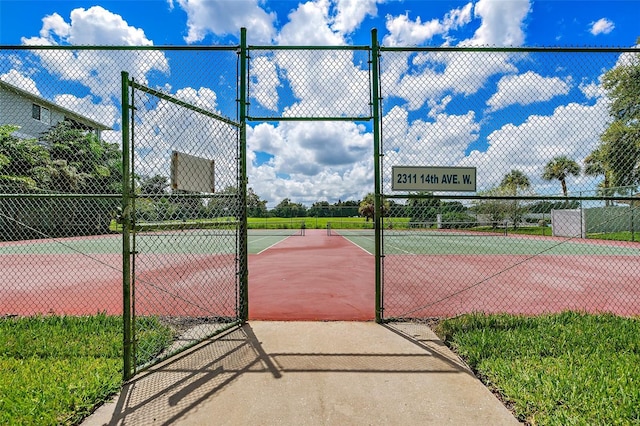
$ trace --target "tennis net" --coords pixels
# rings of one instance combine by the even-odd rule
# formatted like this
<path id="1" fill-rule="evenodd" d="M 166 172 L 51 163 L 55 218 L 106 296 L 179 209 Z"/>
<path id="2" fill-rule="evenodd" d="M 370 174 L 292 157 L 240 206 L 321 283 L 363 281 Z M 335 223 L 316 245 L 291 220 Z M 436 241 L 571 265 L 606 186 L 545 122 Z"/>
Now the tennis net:
<path id="1" fill-rule="evenodd" d="M 492 225 L 480 225 L 476 222 L 420 222 L 398 221 L 385 221 L 383 224 L 383 234 L 385 237 L 396 236 L 415 236 L 419 235 L 428 236 L 487 236 L 506 235 L 507 231 L 506 227 L 502 225 L 490 226 Z M 373 237 L 375 234 L 374 223 L 370 222 L 350 223 L 346 226 L 342 224 L 330 222 L 327 225 L 327 235 L 332 236 L 369 236 Z"/>

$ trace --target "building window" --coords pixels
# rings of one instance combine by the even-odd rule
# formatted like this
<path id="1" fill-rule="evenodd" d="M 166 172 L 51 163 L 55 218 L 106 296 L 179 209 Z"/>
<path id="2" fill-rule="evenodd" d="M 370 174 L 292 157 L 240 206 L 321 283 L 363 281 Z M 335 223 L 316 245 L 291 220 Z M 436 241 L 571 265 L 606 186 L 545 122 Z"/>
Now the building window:
<path id="1" fill-rule="evenodd" d="M 32 104 L 32 118 L 36 120 L 40 121 L 46 124 L 50 124 L 50 113 L 49 109 L 42 107 L 41 106 L 36 104 Z"/>

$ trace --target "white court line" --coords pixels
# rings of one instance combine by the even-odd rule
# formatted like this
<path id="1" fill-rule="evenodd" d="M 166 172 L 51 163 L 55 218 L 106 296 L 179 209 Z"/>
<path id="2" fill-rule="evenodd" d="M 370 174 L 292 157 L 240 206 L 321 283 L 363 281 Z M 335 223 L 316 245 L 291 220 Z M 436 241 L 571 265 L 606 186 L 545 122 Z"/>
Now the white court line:
<path id="1" fill-rule="evenodd" d="M 277 241 L 271 245 L 256 253 L 258 255 L 280 243 L 291 237 L 292 236 L 283 236 L 285 237 Z M 275 236 L 264 236 L 257 239 L 251 241 L 253 242 L 256 242 L 266 238 L 272 238 Z"/>
<path id="2" fill-rule="evenodd" d="M 370 255 L 374 255 L 374 253 L 372 253 L 367 250 L 366 249 L 349 238 L 344 236 L 341 236 L 342 238 L 347 240 L 348 241 L 352 244 L 364 251 L 366 253 Z M 358 238 L 357 236 L 356 238 Z"/>
<path id="3" fill-rule="evenodd" d="M 386 247 L 387 246 L 395 248 L 398 250 L 410 255 L 417 255 L 417 253 L 416 253 L 402 249 L 401 247 L 392 244 L 386 243 L 384 243 L 382 244 Z"/>
<path id="4" fill-rule="evenodd" d="M 375 238 L 372 238 L 368 236 L 341 236 L 351 242 L 353 244 L 360 248 L 367 253 L 372 255 L 374 254 L 370 252 L 350 239 L 349 237 L 357 238 L 361 238 L 375 242 Z M 385 243 L 384 246 L 387 246 L 395 248 L 398 250 L 410 255 L 416 255 L 416 253 L 410 252 L 392 244 Z"/>

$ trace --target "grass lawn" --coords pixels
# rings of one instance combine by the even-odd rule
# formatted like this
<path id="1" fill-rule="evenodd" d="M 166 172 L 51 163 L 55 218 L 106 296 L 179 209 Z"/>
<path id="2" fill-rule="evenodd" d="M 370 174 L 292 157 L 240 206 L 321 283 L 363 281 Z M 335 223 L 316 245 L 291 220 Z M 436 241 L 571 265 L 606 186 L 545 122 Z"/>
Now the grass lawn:
<path id="1" fill-rule="evenodd" d="M 471 314 L 441 321 L 435 328 L 436 333 L 465 360 L 487 386 L 494 391 L 522 422 L 533 425 L 619 425 L 640 424 L 640 320 L 607 315 L 591 315 L 567 312 L 560 314 L 535 317 Z"/>
<path id="2" fill-rule="evenodd" d="M 0 318 L 0 410 L 0 425 L 75 425 L 96 407 L 120 390 L 122 383 L 123 368 L 122 351 L 122 317 L 98 315 L 84 317 L 62 316 L 49 316 Z M 145 330 L 151 330 L 140 336 L 142 345 L 156 347 L 156 353 L 171 341 L 172 333 L 168 328 L 163 326 L 154 318 L 145 318 Z"/>
<path id="3" fill-rule="evenodd" d="M 621 232 L 601 233 L 587 234 L 587 238 L 596 239 L 608 240 L 621 241 L 627 241 L 640 242 L 640 231 L 631 232 L 629 231 L 619 231 Z"/>

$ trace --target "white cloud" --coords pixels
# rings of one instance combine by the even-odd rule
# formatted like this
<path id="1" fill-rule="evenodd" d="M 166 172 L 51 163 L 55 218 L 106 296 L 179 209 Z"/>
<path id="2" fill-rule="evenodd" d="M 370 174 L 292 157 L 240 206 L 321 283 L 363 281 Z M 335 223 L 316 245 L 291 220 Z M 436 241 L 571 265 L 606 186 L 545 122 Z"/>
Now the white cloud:
<path id="1" fill-rule="evenodd" d="M 340 50 L 282 50 L 267 52 L 258 52 L 253 55 L 251 66 L 251 110 L 255 101 L 268 110 L 287 117 L 369 117 L 370 111 L 368 58 L 364 51 Z M 279 103 L 289 102 L 285 106 L 278 109 Z M 278 94 L 281 88 L 284 95 Z"/>
<path id="2" fill-rule="evenodd" d="M 527 174 L 538 193 L 556 194 L 561 192 L 557 182 L 546 182 L 541 179 L 544 167 L 554 156 L 565 155 L 580 162 L 599 144 L 599 138 L 605 128 L 608 118 L 606 98 L 599 98 L 594 105 L 585 105 L 574 103 L 558 106 L 551 115 L 532 115 L 521 125 L 507 124 L 491 133 L 487 138 L 490 147 L 484 152 L 473 151 L 459 165 L 478 167 L 478 190 L 487 189 L 498 184 L 505 174 L 514 169 L 518 169 Z M 581 189 L 574 186 L 571 190 L 576 191 Z M 579 184 L 579 178 L 574 183 Z"/>
<path id="3" fill-rule="evenodd" d="M 385 90 L 383 97 L 395 96 L 406 100 L 410 110 L 417 110 L 429 100 L 439 98 L 447 93 L 470 95 L 475 93 L 484 86 L 487 79 L 493 75 L 505 73 L 517 73 L 516 67 L 509 62 L 510 54 L 496 52 L 492 53 L 430 52 L 412 55 L 401 52 L 396 54 L 386 53 L 385 59 L 388 63 L 383 63 L 382 83 Z"/>
<path id="4" fill-rule="evenodd" d="M 102 104 L 97 104 L 93 103 L 91 96 L 80 98 L 70 94 L 56 95 L 54 101 L 56 104 L 75 112 L 76 112 L 97 122 L 109 125 L 117 120 L 119 116 L 119 109 L 110 103 Z"/>
<path id="5" fill-rule="evenodd" d="M 48 71 L 62 80 L 79 82 L 90 89 L 92 93 L 101 99 L 105 99 L 114 97 L 119 98 L 120 94 L 120 87 L 112 83 L 121 80 L 121 73 L 124 69 L 141 84 L 146 84 L 148 72 L 157 71 L 168 74 L 168 62 L 162 51 L 111 51 L 92 50 L 72 51 L 68 50 L 60 51 L 43 50 L 33 52 L 41 58 L 42 64 Z"/>
<path id="6" fill-rule="evenodd" d="M 386 27 L 389 32 L 383 39 L 383 45 L 388 46 L 412 46 L 422 44 L 430 40 L 437 35 L 445 35 L 449 32 L 467 24 L 471 21 L 471 16 L 472 4 L 469 3 L 461 8 L 452 10 L 441 20 L 433 19 L 423 24 L 419 15 L 414 22 L 410 20 L 407 14 L 394 17 L 389 15 L 387 16 Z"/>
<path id="7" fill-rule="evenodd" d="M 89 88 L 93 94 L 104 100 L 111 97 L 120 97 L 119 88 L 112 82 L 119 81 L 121 71 L 126 70 L 142 84 L 146 83 L 148 73 L 155 70 L 168 74 L 169 66 L 164 53 L 160 51 L 123 51 L 89 50 L 74 51 L 68 50 L 55 51 L 51 50 L 38 50 L 33 53 L 40 57 L 44 67 L 62 80 L 79 82 Z M 70 23 L 66 23 L 60 15 L 56 14 L 44 17 L 40 37 L 22 38 L 23 43 L 27 45 L 107 45 L 130 46 L 150 46 L 154 43 L 146 37 L 143 30 L 129 25 L 119 16 L 99 6 L 95 6 L 88 9 L 78 8 L 70 12 Z"/>
<path id="8" fill-rule="evenodd" d="M 637 66 L 640 62 L 640 44 L 633 46 L 633 48 L 637 49 L 637 52 L 627 52 L 620 54 L 617 61 L 616 60 L 615 68 L 620 67 Z"/>
<path id="9" fill-rule="evenodd" d="M 509 54 L 479 55 L 449 55 L 445 53 L 430 53 L 411 55 L 401 53 L 397 55 L 390 54 L 385 56 L 383 81 L 388 92 L 384 96 L 392 95 L 406 99 L 410 109 L 417 109 L 430 99 L 436 99 L 447 92 L 469 95 L 477 92 L 490 76 L 501 73 L 513 73 L 518 71 L 509 62 Z M 343 115 L 349 115 L 348 111 L 359 108 L 348 93 L 366 93 L 356 87 L 345 87 L 343 81 L 366 82 L 365 77 L 349 78 L 362 73 L 348 61 L 342 61 L 343 65 L 330 64 L 329 55 L 304 55 L 291 59 L 279 53 L 275 62 L 278 68 L 285 71 L 294 96 L 301 101 L 286 108 L 285 114 L 291 116 L 311 115 L 316 116 L 335 116 L 330 111 L 336 111 L 336 102 L 342 105 L 337 108 Z M 300 4 L 289 16 L 289 22 L 283 26 L 277 40 L 281 45 L 344 45 L 344 35 L 332 30 L 330 1 L 326 0 L 316 0 Z M 467 40 L 465 44 L 476 44 L 480 43 L 507 44 L 521 43 L 524 38 L 522 30 L 523 21 L 529 10 L 528 0 L 511 2 L 482 0 L 477 4 L 476 15 L 482 18 L 481 26 L 472 40 Z M 449 32 L 465 25 L 471 21 L 472 3 L 452 10 L 440 20 L 435 19 L 423 24 L 419 17 L 413 22 L 405 15 L 387 18 L 389 33 L 383 40 L 383 44 L 392 46 L 397 45 L 420 44 L 438 34 L 448 37 Z M 265 81 L 272 84 L 260 88 L 259 93 L 274 93 L 276 81 L 273 72 L 268 72 Z M 264 106 L 269 107 L 268 100 L 275 97 L 262 96 Z M 323 76 L 315 76 L 314 70 L 324 69 Z"/>
<path id="10" fill-rule="evenodd" d="M 296 102 L 285 107 L 283 115 L 290 117 L 321 117 L 366 116 L 370 115 L 369 82 L 369 74 L 365 64 L 354 64 L 354 57 L 356 53 L 346 50 L 338 51 L 288 51 L 279 52 L 277 56 L 278 65 L 286 70 L 289 84 Z"/>
<path id="11" fill-rule="evenodd" d="M 206 87 L 202 87 L 198 90 L 188 87 L 177 91 L 175 95 L 178 98 L 190 104 L 206 110 L 212 112 L 219 114 L 217 102 L 217 94 L 211 89 Z"/>
<path id="12" fill-rule="evenodd" d="M 358 199 L 371 190 L 373 180 L 372 165 L 373 147 L 372 136 L 363 126 L 348 122 L 287 122 L 276 126 L 264 123 L 248 129 L 247 136 L 250 158 L 255 159 L 258 151 L 267 153 L 273 156 L 268 162 L 261 164 L 252 161 L 249 167 L 249 184 L 272 207 L 284 198 L 289 198 L 309 205 L 318 200 L 326 200 L 334 202 L 338 199 Z"/>
<path id="13" fill-rule="evenodd" d="M 342 33 L 331 29 L 330 4 L 329 0 L 317 0 L 299 4 L 298 8 L 294 10 L 288 15 L 289 21 L 282 26 L 280 33 L 276 38 L 279 45 L 302 45 L 306 46 L 319 45 L 327 45 L 331 46 L 344 45 L 345 43 Z"/>
<path id="14" fill-rule="evenodd" d="M 366 154 L 372 151 L 371 135 L 365 132 L 363 127 L 351 122 L 301 122 L 297 123 L 283 123 L 277 127 L 270 124 L 262 123 L 249 132 L 248 141 L 249 150 L 267 152 L 275 157 L 269 162 L 277 168 L 279 173 L 290 174 L 301 174 L 311 176 L 318 173 L 322 169 L 326 167 L 342 171 L 351 164 L 366 158 Z"/>
<path id="15" fill-rule="evenodd" d="M 473 38 L 462 43 L 462 45 L 487 46 L 520 46 L 524 43 L 525 35 L 523 28 L 525 19 L 531 9 L 529 0 L 512 0 L 508 1 L 500 0 L 479 0 L 475 6 L 475 16 L 482 18 L 482 23 L 475 33 Z"/>
<path id="16" fill-rule="evenodd" d="M 365 117 L 370 115 L 369 83 L 369 67 L 366 53 L 347 50 L 280 50 L 269 52 L 254 52 L 251 67 L 251 90 L 250 95 L 253 101 L 270 111 L 290 117 Z M 288 14 L 289 21 L 282 26 L 280 34 L 275 38 L 279 45 L 312 46 L 344 46 L 345 41 L 343 32 L 363 19 L 366 14 L 374 12 L 375 2 L 366 3 L 364 14 L 356 10 L 355 4 L 350 1 L 339 1 L 332 9 L 332 3 L 328 0 L 315 0 L 300 4 Z M 285 93 L 292 95 L 283 102 L 290 102 L 284 107 L 277 109 Z M 342 22 L 337 26 L 341 30 L 334 29 L 336 22 Z M 337 14 L 334 21 L 333 13 Z M 348 19 L 350 24 L 344 22 Z"/>
<path id="17" fill-rule="evenodd" d="M 406 100 L 411 110 L 419 109 L 426 102 L 439 98 L 449 92 L 459 94 L 472 95 L 484 86 L 488 78 L 494 75 L 517 72 L 509 53 L 466 54 L 446 52 L 433 52 L 410 54 L 401 52 L 396 54 L 386 53 L 382 65 L 383 73 L 382 80 L 387 92 L 383 96 L 395 96 Z M 481 18 L 481 23 L 473 37 L 460 43 L 461 46 L 484 45 L 521 45 L 524 40 L 524 20 L 530 10 L 529 0 L 504 1 L 500 0 L 479 0 L 475 7 L 475 16 Z M 414 22 L 409 21 L 407 15 L 387 19 L 387 26 L 389 33 L 384 39 L 383 44 L 392 46 L 424 43 L 436 35 L 442 35 L 448 39 L 450 31 L 471 23 L 471 2 L 461 8 L 450 11 L 441 21 L 435 19 L 422 25 L 419 18 Z"/>
<path id="18" fill-rule="evenodd" d="M 30 78 L 23 75 L 16 70 L 13 69 L 8 72 L 4 74 L 0 75 L 0 80 L 17 87 L 21 89 L 31 93 L 37 96 L 42 96 L 34 80 Z"/>
<path id="19" fill-rule="evenodd" d="M 579 88 L 586 98 L 591 99 L 595 99 L 606 96 L 606 92 L 604 88 L 600 85 L 593 82 L 589 82 L 583 81 L 579 86 Z"/>
<path id="20" fill-rule="evenodd" d="M 407 15 L 401 15 L 396 17 L 387 17 L 386 27 L 389 33 L 383 40 L 383 45 L 388 46 L 413 46 L 418 45 L 444 32 L 444 28 L 438 19 L 433 19 L 423 24 L 418 16 L 415 21 L 411 21 Z"/>
<path id="21" fill-rule="evenodd" d="M 331 28 L 343 34 L 350 33 L 359 27 L 366 16 L 376 16 L 377 12 L 377 0 L 336 0 L 336 5 L 337 13 Z"/>
<path id="22" fill-rule="evenodd" d="M 136 174 L 144 176 L 163 175 L 169 177 L 171 154 L 174 150 L 215 161 L 216 177 L 215 187 L 221 190 L 228 186 L 235 186 L 237 177 L 237 147 L 238 129 L 220 121 L 206 118 L 199 113 L 164 100 L 157 100 L 157 102 L 139 102 L 136 106 L 135 141 L 135 166 Z M 217 114 L 217 96 L 210 88 L 187 88 L 176 91 L 175 97 Z M 146 95 L 140 94 L 143 99 Z"/>
<path id="23" fill-rule="evenodd" d="M 237 35 L 241 27 L 249 28 L 248 35 L 251 44 L 267 44 L 271 42 L 276 32 L 274 25 L 275 19 L 275 14 L 266 12 L 259 4 L 258 0 L 178 0 L 178 4 L 187 14 L 188 35 L 184 38 L 187 43 L 193 43 L 201 41 L 210 33 L 220 36 L 232 34 Z"/>
<path id="24" fill-rule="evenodd" d="M 252 60 L 251 87 L 251 97 L 257 100 L 263 106 L 269 110 L 276 111 L 279 99 L 277 88 L 282 86 L 278 75 L 276 63 L 270 58 L 266 56 L 255 56 Z"/>
<path id="25" fill-rule="evenodd" d="M 147 39 L 142 29 L 129 26 L 121 17 L 99 6 L 94 6 L 88 9 L 79 8 L 71 11 L 71 23 L 66 23 L 62 17 L 56 13 L 43 18 L 43 25 L 40 31 L 40 37 L 22 38 L 23 44 L 32 45 L 55 45 L 62 44 L 85 45 L 108 45 L 141 46 L 153 45 L 153 42 Z"/>
<path id="26" fill-rule="evenodd" d="M 188 33 L 184 41 L 191 43 L 202 41 L 209 33 L 219 36 L 236 35 L 240 27 L 248 28 L 249 44 L 269 44 L 274 41 L 282 45 L 345 45 L 344 36 L 356 30 L 365 18 L 377 14 L 377 0 L 313 0 L 299 3 L 287 16 L 288 20 L 278 31 L 276 27 L 277 17 L 275 12 L 269 12 L 262 7 L 267 3 L 257 0 L 177 0 L 178 5 L 187 13 L 187 21 Z M 174 1 L 169 0 L 169 7 L 173 9 Z"/>
<path id="27" fill-rule="evenodd" d="M 615 27 L 614 23 L 605 18 L 602 18 L 597 21 L 591 23 L 590 31 L 592 35 L 609 34 Z"/>
<path id="28" fill-rule="evenodd" d="M 435 105 L 430 114 L 431 120 L 417 119 L 409 124 L 407 111 L 400 107 L 394 107 L 383 118 L 384 139 L 383 144 L 384 156 L 384 191 L 391 191 L 391 167 L 398 165 L 424 165 L 455 166 L 464 161 L 465 152 L 469 145 L 477 141 L 480 128 L 473 111 L 460 115 L 447 114 L 439 112 L 443 105 Z M 446 104 L 449 100 L 445 99 L 443 103 Z M 428 164 L 424 164 L 427 158 Z"/>
<path id="29" fill-rule="evenodd" d="M 527 105 L 539 102 L 549 101 L 552 97 L 568 94 L 570 87 L 568 83 L 557 77 L 544 77 L 532 71 L 528 71 L 524 74 L 503 76 L 498 83 L 497 92 L 486 102 L 492 112 L 515 104 L 522 105 Z"/>
<path id="30" fill-rule="evenodd" d="M 42 19 L 43 24 L 42 28 L 40 32 L 40 36 L 44 39 L 48 39 L 53 33 L 57 36 L 65 39 L 69 37 L 71 32 L 71 26 L 65 22 L 63 18 L 59 14 L 55 13 Z"/>

